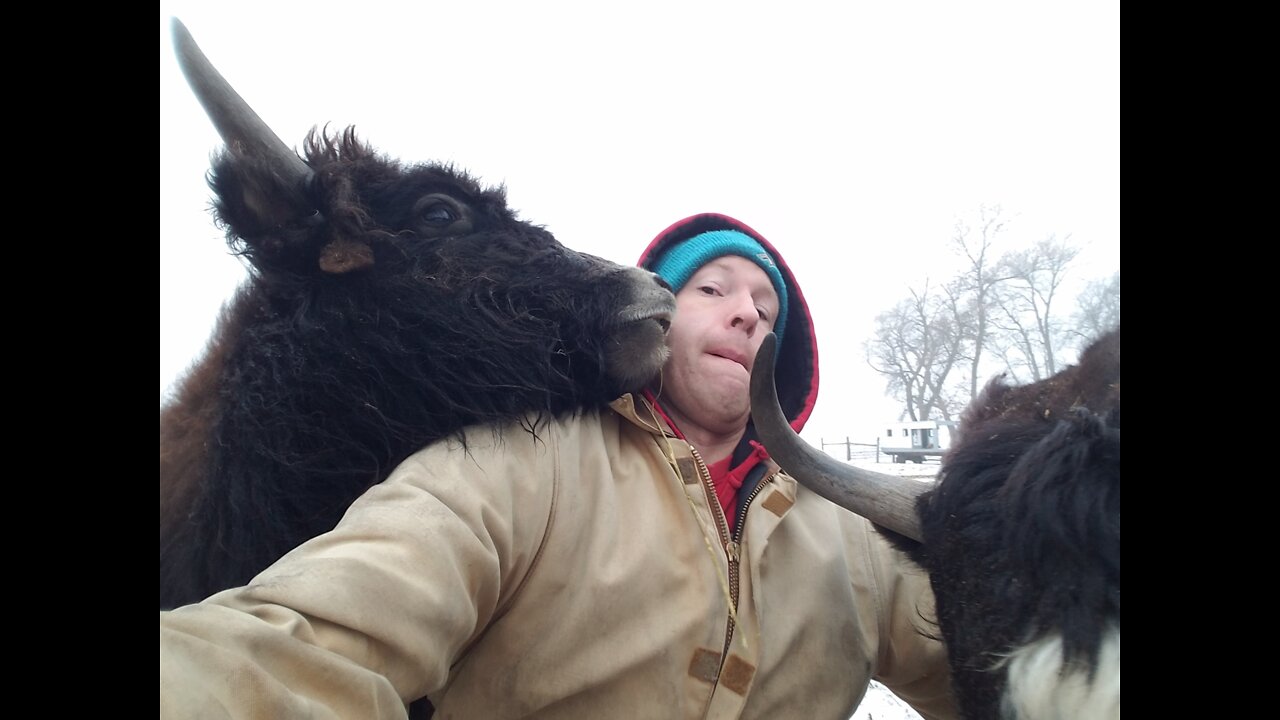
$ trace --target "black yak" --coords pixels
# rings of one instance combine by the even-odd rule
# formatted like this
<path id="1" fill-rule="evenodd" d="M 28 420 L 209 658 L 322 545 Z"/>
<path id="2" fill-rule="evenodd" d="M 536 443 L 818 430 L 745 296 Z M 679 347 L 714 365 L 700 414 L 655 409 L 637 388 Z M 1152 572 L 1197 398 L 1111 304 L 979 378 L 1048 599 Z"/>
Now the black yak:
<path id="1" fill-rule="evenodd" d="M 250 277 L 224 309 L 204 357 L 181 379 L 160 412 L 160 608 L 199 600 L 221 589 L 242 584 L 294 546 L 334 526 L 352 500 L 418 448 L 473 424 L 529 418 L 529 431 L 536 432 L 537 418 L 572 412 L 611 400 L 646 383 L 661 367 L 675 297 L 655 274 L 566 249 L 544 228 L 522 221 L 507 205 L 503 189 L 486 188 L 463 172 L 438 163 L 407 165 L 381 155 L 356 138 L 354 131 L 308 133 L 301 158 L 281 142 L 212 67 L 181 24 L 174 20 L 175 47 L 189 83 L 227 144 L 209 171 L 215 217 L 233 251 L 249 260 Z"/>
<path id="2" fill-rule="evenodd" d="M 963 414 L 955 441 L 943 457 L 936 485 L 885 475 L 842 464 L 801 441 L 782 418 L 773 389 L 773 340 L 767 339 L 758 352 L 752 383 L 753 413 L 759 433 L 775 460 L 802 483 L 836 503 L 871 520 L 899 548 L 928 572 L 937 601 L 936 620 L 947 647 L 957 698 L 967 719 L 1120 718 L 1120 333 L 1118 327 L 1086 348 L 1078 363 L 1045 380 L 1019 387 L 994 378 Z"/>

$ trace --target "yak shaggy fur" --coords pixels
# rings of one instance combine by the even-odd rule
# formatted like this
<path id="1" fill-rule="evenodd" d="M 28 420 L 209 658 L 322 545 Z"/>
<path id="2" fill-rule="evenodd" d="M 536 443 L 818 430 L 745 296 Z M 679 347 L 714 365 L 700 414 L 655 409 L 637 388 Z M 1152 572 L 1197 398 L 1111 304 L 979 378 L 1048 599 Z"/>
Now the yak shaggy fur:
<path id="1" fill-rule="evenodd" d="M 929 573 L 937 601 L 937 619 L 948 648 L 958 700 L 967 718 L 1120 718 L 1120 333 L 1118 327 L 1086 348 L 1078 363 L 1045 380 L 1017 387 L 996 378 L 962 415 L 957 441 L 944 457 L 938 486 L 918 501 L 924 544 L 903 547 Z"/>
<path id="2" fill-rule="evenodd" d="M 306 137 L 304 160 L 314 174 L 307 183 L 284 183 L 265 162 L 232 146 L 214 159 L 210 175 L 215 217 L 233 250 L 249 262 L 250 278 L 226 306 L 203 358 L 179 382 L 160 412 L 160 608 L 201 600 L 217 590 L 242 584 L 299 543 L 332 528 L 351 502 L 413 452 L 468 425 L 523 420 L 532 432 L 540 418 L 600 405 L 644 384 L 666 359 L 665 332 L 675 305 L 669 290 L 653 274 L 566 249 L 546 230 L 521 220 L 507 207 L 504 190 L 483 187 L 465 173 L 437 163 L 407 166 L 374 152 L 349 129 L 333 136 L 314 130 Z"/>

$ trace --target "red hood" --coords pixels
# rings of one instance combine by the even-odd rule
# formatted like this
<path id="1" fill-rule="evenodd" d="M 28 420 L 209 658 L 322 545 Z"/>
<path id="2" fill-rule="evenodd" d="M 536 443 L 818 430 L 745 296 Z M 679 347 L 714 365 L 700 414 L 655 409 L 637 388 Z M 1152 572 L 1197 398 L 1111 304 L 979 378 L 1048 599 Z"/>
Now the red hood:
<path id="1" fill-rule="evenodd" d="M 658 234 L 640 256 L 637 265 L 647 268 L 671 245 L 709 230 L 734 229 L 755 238 L 770 254 L 781 271 L 787 285 L 789 305 L 783 342 L 779 349 L 776 371 L 776 379 L 780 404 L 793 429 L 799 433 L 812 412 L 817 396 L 819 380 L 817 344 L 809 308 L 799 285 L 784 258 L 768 240 L 747 225 L 729 216 L 715 213 L 702 213 L 680 220 Z"/>

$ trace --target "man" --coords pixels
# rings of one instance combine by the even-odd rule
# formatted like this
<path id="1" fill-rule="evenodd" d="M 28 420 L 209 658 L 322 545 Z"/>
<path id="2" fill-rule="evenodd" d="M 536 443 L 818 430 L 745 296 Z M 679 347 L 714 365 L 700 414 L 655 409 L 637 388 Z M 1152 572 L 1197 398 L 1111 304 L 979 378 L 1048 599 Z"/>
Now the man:
<path id="1" fill-rule="evenodd" d="M 869 524 L 798 486 L 769 460 L 749 421 L 748 381 L 755 354 L 767 332 L 778 335 L 779 400 L 798 431 L 812 411 L 818 384 L 816 340 L 800 287 L 772 245 L 745 224 L 721 214 L 700 214 L 675 223 L 652 241 L 639 262 L 667 280 L 678 297 L 664 372 L 644 392 L 622 396 L 608 408 L 545 421 L 532 434 L 523 426 L 472 429 L 465 448 L 445 440 L 415 454 L 353 505 L 337 528 L 287 555 L 244 588 L 230 589 L 201 603 L 161 614 L 161 716 L 402 718 L 407 701 L 429 697 L 439 718 L 848 718 L 875 676 L 930 718 L 953 716 L 944 649 L 930 637 L 931 600 L 925 575 L 901 562 Z"/>

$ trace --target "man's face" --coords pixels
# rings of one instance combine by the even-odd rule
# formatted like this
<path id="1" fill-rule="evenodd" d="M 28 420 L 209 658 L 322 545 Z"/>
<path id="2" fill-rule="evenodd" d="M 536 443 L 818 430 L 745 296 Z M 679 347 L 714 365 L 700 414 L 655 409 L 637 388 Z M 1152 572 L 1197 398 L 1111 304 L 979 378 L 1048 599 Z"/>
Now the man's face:
<path id="1" fill-rule="evenodd" d="M 668 337 L 671 353 L 663 372 L 661 394 L 678 425 L 685 429 L 691 424 L 715 433 L 728 433 L 744 428 L 750 413 L 749 388 L 750 372 L 756 353 L 765 335 L 773 329 L 779 307 L 778 297 L 768 276 L 753 261 L 737 256 L 724 256 L 711 261 L 697 270 L 676 296 L 676 311 Z"/>

